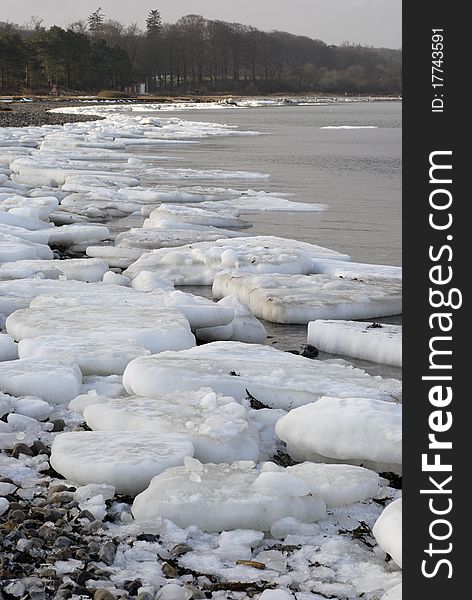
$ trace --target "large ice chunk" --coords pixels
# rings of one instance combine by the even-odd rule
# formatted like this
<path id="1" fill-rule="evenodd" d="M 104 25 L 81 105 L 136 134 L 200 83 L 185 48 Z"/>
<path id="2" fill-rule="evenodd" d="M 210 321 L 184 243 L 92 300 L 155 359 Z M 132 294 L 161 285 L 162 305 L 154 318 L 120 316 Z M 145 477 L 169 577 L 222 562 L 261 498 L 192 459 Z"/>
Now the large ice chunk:
<path id="1" fill-rule="evenodd" d="M 0 386 L 2 390 L 14 396 L 38 396 L 52 404 L 60 404 L 68 402 L 80 393 L 82 381 L 82 375 L 76 364 L 62 363 L 58 360 L 52 361 L 39 358 L 28 358 L 4 362 L 0 362 Z"/>
<path id="2" fill-rule="evenodd" d="M 342 462 L 366 466 L 380 472 L 385 471 L 401 472 L 402 454 L 402 405 L 375 399 L 348 397 L 341 398 L 331 397 L 322 397 L 317 402 L 297 408 L 280 418 L 276 425 L 276 433 L 287 445 L 289 454 L 296 460 L 305 460 L 319 462 Z"/>
<path id="3" fill-rule="evenodd" d="M 190 438 L 194 446 L 196 458 L 203 462 L 228 463 L 238 460 L 259 460 L 259 434 L 255 427 L 249 423 L 246 409 L 232 398 L 216 395 L 212 390 L 204 388 L 196 392 L 178 392 L 155 398 L 129 397 L 110 400 L 104 403 L 91 404 L 85 408 L 84 415 L 88 425 L 94 430 L 113 431 L 131 431 L 153 433 L 157 435 L 164 433 L 182 433 Z"/>
<path id="4" fill-rule="evenodd" d="M 218 274 L 224 272 L 265 273 L 311 273 L 314 257 L 343 260 L 349 260 L 349 256 L 340 254 L 332 250 L 308 243 L 271 236 L 256 236 L 241 238 L 221 239 L 212 243 L 200 242 L 173 249 L 161 249 L 145 254 L 126 270 L 125 275 L 135 277 L 140 271 L 152 271 L 172 280 L 177 285 L 211 285 Z"/>
<path id="5" fill-rule="evenodd" d="M 244 399 L 249 391 L 255 398 L 269 406 L 286 410 L 316 401 L 321 396 L 329 394 L 344 397 L 358 396 L 388 400 L 401 395 L 401 385 L 400 381 L 368 376 L 363 370 L 335 362 L 313 360 L 261 345 L 222 341 L 208 344 L 180 352 L 166 352 L 156 356 L 139 358 L 131 362 L 125 370 L 123 381 L 128 392 L 143 396 L 152 396 L 171 393 L 177 390 L 197 390 L 203 386 L 207 386 L 222 394 L 231 396 L 239 400 Z"/>
<path id="6" fill-rule="evenodd" d="M 18 349 L 17 345 L 12 337 L 8 334 L 0 333 L 0 361 L 9 361 L 18 358 Z"/>
<path id="7" fill-rule="evenodd" d="M 359 319 L 400 314 L 402 310 L 401 284 L 388 279 L 348 279 L 326 275 L 284 275 L 280 274 L 260 275 L 225 273 L 216 277 L 213 284 L 213 296 L 219 298 L 233 294 L 257 317 L 273 322 L 282 323 L 304 324 L 317 319 Z"/>
<path id="8" fill-rule="evenodd" d="M 218 208 L 214 210 L 208 210 L 196 207 L 169 204 L 165 204 L 151 211 L 148 221 L 146 222 L 148 227 L 157 226 L 160 222 L 170 220 L 185 223 L 227 228 L 228 227 L 250 227 L 250 223 L 242 220 Z"/>
<path id="9" fill-rule="evenodd" d="M 383 279 L 390 279 L 400 281 L 402 280 L 402 268 L 397 266 L 380 265 L 365 263 L 349 262 L 333 260 L 329 261 L 322 259 L 315 259 L 313 265 L 313 273 L 319 273 L 348 278 L 372 278 L 377 277 Z"/>
<path id="10" fill-rule="evenodd" d="M 11 263 L 0 265 L 0 280 L 39 277 L 51 279 L 57 279 L 64 278 L 90 282 L 98 282 L 102 280 L 103 276 L 108 270 L 108 265 L 102 259 L 88 259 L 45 260 L 21 260 Z"/>
<path id="11" fill-rule="evenodd" d="M 217 341 L 221 340 L 226 341 L 236 341 L 261 344 L 264 343 L 267 337 L 267 333 L 261 322 L 253 316 L 245 306 L 234 296 L 227 296 L 217 303 L 218 306 L 225 306 L 234 310 L 234 318 L 228 325 L 213 327 L 202 328 L 196 330 L 196 337 L 201 340 L 208 341 Z"/>
<path id="12" fill-rule="evenodd" d="M 110 237 L 110 232 L 107 227 L 100 225 L 93 225 L 71 224 L 52 228 L 49 232 L 49 242 L 51 245 L 64 246 L 70 246 L 79 243 L 89 243 L 91 246 L 93 242 L 103 241 Z"/>
<path id="13" fill-rule="evenodd" d="M 20 358 L 42 358 L 54 361 L 57 356 L 77 363 L 84 375 L 101 375 L 122 374 L 130 361 L 140 356 L 147 356 L 152 353 L 146 346 L 146 340 L 139 344 L 140 334 L 144 332 L 118 331 L 81 331 L 79 335 L 70 334 L 66 328 L 63 334 L 47 335 L 21 340 L 18 345 L 18 351 Z"/>
<path id="14" fill-rule="evenodd" d="M 193 455 L 193 445 L 187 437 L 176 434 L 163 434 L 159 435 L 133 432 L 93 432 L 74 432 L 59 434 L 52 444 L 50 464 L 56 471 L 74 483 L 85 485 L 93 483 L 113 485 L 118 493 L 133 496 L 145 489 L 154 476 L 171 467 L 183 464 L 184 458 Z"/>
<path id="15" fill-rule="evenodd" d="M 145 250 L 152 250 L 156 249 L 178 247 L 196 242 L 210 242 L 229 237 L 228 233 L 220 229 L 214 229 L 208 228 L 204 231 L 185 228 L 177 229 L 175 228 L 163 229 L 155 227 L 149 228 L 133 228 L 117 235 L 115 242 L 117 247 L 132 248 L 141 248 Z"/>
<path id="16" fill-rule="evenodd" d="M 317 320 L 308 323 L 308 331 L 307 342 L 315 346 L 320 350 L 328 353 L 341 354 L 367 360 L 402 367 L 402 327 L 398 325 L 349 321 Z"/>
<path id="17" fill-rule="evenodd" d="M 232 529 L 253 529 L 268 531 L 273 523 L 283 517 L 292 516 L 303 522 L 312 522 L 323 518 L 326 513 L 325 504 L 322 499 L 307 493 L 305 481 L 299 480 L 301 490 L 293 489 L 293 476 L 287 476 L 284 482 L 282 477 L 276 486 L 264 483 L 264 477 L 253 467 L 253 463 L 214 464 L 203 465 L 195 459 L 186 459 L 185 466 L 169 469 L 152 480 L 149 488 L 135 498 L 132 509 L 133 514 L 137 520 L 147 520 L 159 517 L 167 518 L 184 528 L 194 524 L 206 531 L 220 531 Z"/>
<path id="18" fill-rule="evenodd" d="M 287 471 L 308 482 L 312 493 L 321 496 L 328 506 L 331 507 L 351 504 L 371 498 L 377 495 L 380 489 L 380 478 L 378 474 L 371 470 L 362 467 L 344 464 L 329 464 L 306 462 L 287 468 Z"/>
<path id="19" fill-rule="evenodd" d="M 127 339 L 154 352 L 160 352 L 164 350 L 181 350 L 194 346 L 195 340 L 187 320 L 179 311 L 161 306 L 139 306 L 123 303 L 104 307 L 98 303 L 89 305 L 78 303 L 69 305 L 65 302 L 52 302 L 47 305 L 41 304 L 17 311 L 9 316 L 6 323 L 8 333 L 18 340 L 50 335 L 60 335 L 75 336 L 82 332 L 93 332 L 102 334 L 104 343 L 107 336 L 112 334 L 112 343 L 117 343 L 116 332 L 121 332 L 123 341 Z"/>
<path id="20" fill-rule="evenodd" d="M 398 566 L 402 567 L 402 498 L 398 498 L 386 507 L 376 522 L 373 528 L 373 533 L 378 543 L 385 552 L 389 554 Z"/>

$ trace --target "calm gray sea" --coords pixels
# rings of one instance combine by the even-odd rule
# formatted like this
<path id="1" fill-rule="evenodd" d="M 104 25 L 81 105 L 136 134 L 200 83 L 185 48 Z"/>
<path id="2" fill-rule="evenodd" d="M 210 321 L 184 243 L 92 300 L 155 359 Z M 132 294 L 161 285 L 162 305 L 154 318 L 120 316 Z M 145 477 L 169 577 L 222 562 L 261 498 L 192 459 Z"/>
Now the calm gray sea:
<path id="1" fill-rule="evenodd" d="M 271 174 L 270 182 L 253 182 L 252 188 L 293 194 L 290 199 L 329 205 L 324 213 L 304 214 L 275 213 L 259 216 L 251 215 L 246 218 L 255 224 L 251 233 L 278 235 L 327 246 L 350 255 L 357 261 L 401 265 L 401 102 L 365 102 L 359 103 L 343 103 L 321 106 L 289 106 L 226 110 L 190 111 L 171 114 L 189 120 L 215 122 L 236 125 L 239 129 L 260 131 L 266 135 L 250 137 L 234 137 L 205 140 L 198 146 L 180 147 L 171 153 L 180 158 L 175 165 L 196 168 L 214 168 L 258 171 Z M 326 126 L 375 126 L 377 129 L 320 129 Z M 248 188 L 247 182 L 241 187 L 230 183 L 230 187 Z"/>
<path id="2" fill-rule="evenodd" d="M 274 213 L 244 216 L 255 225 L 248 232 L 255 234 L 271 234 L 319 244 L 351 255 L 354 261 L 401 265 L 401 102 L 366 102 L 311 106 L 290 106 L 221 110 L 202 110 L 175 112 L 166 115 L 194 121 L 205 121 L 235 125 L 241 130 L 256 130 L 265 135 L 248 137 L 229 137 L 203 140 L 199 146 L 180 146 L 176 149 L 166 148 L 165 154 L 176 159 L 165 162 L 166 166 L 256 171 L 271 174 L 271 180 L 242 184 L 210 181 L 201 184 L 206 185 L 221 185 L 238 189 L 257 189 L 291 194 L 290 199 L 329 205 L 327 210 L 319 213 Z M 306 326 L 265 324 L 271 338 L 267 342 L 283 350 L 298 350 L 306 340 Z M 375 375 L 402 377 L 400 369 L 341 356 Z M 374 126 L 376 129 L 320 129 L 327 126 Z M 211 297 L 211 288 L 191 288 L 194 293 Z M 401 323 L 400 316 L 375 321 Z M 325 354 L 319 358 L 334 358 Z"/>

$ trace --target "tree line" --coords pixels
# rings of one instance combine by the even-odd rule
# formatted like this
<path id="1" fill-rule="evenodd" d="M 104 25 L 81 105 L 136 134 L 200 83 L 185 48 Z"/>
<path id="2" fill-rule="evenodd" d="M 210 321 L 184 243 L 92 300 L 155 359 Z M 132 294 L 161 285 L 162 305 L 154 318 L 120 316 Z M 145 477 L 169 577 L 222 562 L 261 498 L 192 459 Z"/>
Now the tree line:
<path id="1" fill-rule="evenodd" d="M 173 24 L 163 23 L 158 10 L 149 11 L 143 30 L 137 24 L 127 25 L 106 17 L 99 8 L 85 20 L 73 22 L 66 28 L 55 26 L 46 29 L 37 16 L 24 26 L 0 22 L 0 93 L 49 93 L 53 86 L 66 93 L 106 90 L 123 91 L 138 83 L 145 82 L 147 92 L 159 94 L 233 92 L 237 93 L 310 92 L 361 94 L 401 94 L 401 51 L 345 43 L 339 46 L 329 45 L 320 40 L 278 31 L 265 32 L 246 25 L 206 19 L 199 15 L 186 15 Z"/>

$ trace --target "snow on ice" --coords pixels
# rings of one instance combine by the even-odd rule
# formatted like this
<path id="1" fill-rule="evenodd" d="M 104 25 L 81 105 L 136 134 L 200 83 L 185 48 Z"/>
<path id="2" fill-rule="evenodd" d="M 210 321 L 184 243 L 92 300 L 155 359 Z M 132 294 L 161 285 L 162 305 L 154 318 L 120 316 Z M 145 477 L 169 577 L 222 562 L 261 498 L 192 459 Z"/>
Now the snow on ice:
<path id="1" fill-rule="evenodd" d="M 203 464 L 195 459 L 186 459 L 184 466 L 169 469 L 153 479 L 149 487 L 134 499 L 132 511 L 136 519 L 141 520 L 153 519 L 159 516 L 169 519 L 181 527 L 196 525 L 205 531 L 221 531 L 231 529 L 258 529 L 262 531 L 268 531 L 273 523 L 284 516 L 292 516 L 304 522 L 311 522 L 324 518 L 326 514 L 326 506 L 322 499 L 311 495 L 307 483 L 295 477 L 283 474 L 277 481 L 277 486 L 267 482 L 250 461 L 238 462 L 228 465 Z M 298 483 L 294 490 L 294 482 Z"/>
<path id="2" fill-rule="evenodd" d="M 233 294 L 257 317 L 273 322 L 280 323 L 305 324 L 315 319 L 357 319 L 401 314 L 401 285 L 386 279 L 348 279 L 324 275 L 285 275 L 274 273 L 267 275 L 258 275 L 225 273 L 216 277 L 213 284 L 213 296 L 219 298 Z"/>
<path id="3" fill-rule="evenodd" d="M 169 468 L 183 463 L 185 457 L 193 456 L 193 446 L 189 438 L 178 434 L 162 434 L 158 436 L 152 434 L 129 432 L 71 432 L 58 435 L 53 442 L 50 462 L 53 468 L 71 481 L 83 485 L 94 483 L 113 485 L 118 493 L 134 496 L 146 488 L 153 477 Z"/>
<path id="4" fill-rule="evenodd" d="M 138 358 L 128 364 L 123 377 L 124 385 L 130 394 L 149 396 L 171 393 L 175 391 L 197 390 L 203 386 L 210 387 L 219 393 L 231 396 L 239 400 L 246 398 L 248 391 L 258 400 L 270 407 L 287 410 L 311 403 L 326 395 L 349 397 L 356 396 L 375 399 L 390 400 L 399 396 L 401 385 L 399 381 L 368 376 L 365 372 L 350 365 L 329 361 L 312 360 L 280 351 L 274 348 L 261 345 L 219 341 L 180 352 L 164 352 L 155 356 Z"/>
<path id="5" fill-rule="evenodd" d="M 317 462 L 344 462 L 350 464 L 360 464 L 380 472 L 389 471 L 400 473 L 402 460 L 401 405 L 371 398 L 348 397 L 340 398 L 324 396 L 314 403 L 305 405 L 291 411 L 277 422 L 276 431 L 280 438 L 286 442 L 289 454 L 297 461 L 310 460 Z"/>
<path id="6" fill-rule="evenodd" d="M 320 320 L 309 322 L 308 329 L 307 343 L 316 346 L 319 350 L 329 353 L 346 355 L 371 361 L 402 367 L 402 326 L 376 323 L 346 321 Z"/>

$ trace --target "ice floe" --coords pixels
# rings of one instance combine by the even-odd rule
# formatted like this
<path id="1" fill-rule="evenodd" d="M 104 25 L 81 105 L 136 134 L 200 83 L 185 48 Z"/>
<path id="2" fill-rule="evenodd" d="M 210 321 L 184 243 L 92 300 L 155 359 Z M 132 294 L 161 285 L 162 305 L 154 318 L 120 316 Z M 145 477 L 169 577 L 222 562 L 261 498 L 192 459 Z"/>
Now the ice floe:
<path id="1" fill-rule="evenodd" d="M 134 500 L 132 511 L 136 519 L 141 520 L 155 519 L 160 516 L 171 520 L 182 528 L 194 525 L 208 531 L 221 531 L 231 529 L 258 529 L 262 531 L 268 531 L 273 523 L 283 516 L 293 516 L 305 522 L 312 522 L 323 518 L 327 511 L 323 500 L 310 494 L 308 485 L 302 480 L 288 475 L 278 478 L 277 485 L 265 481 L 264 474 L 259 473 L 251 462 L 237 462 L 230 465 L 202 464 L 195 459 L 186 459 L 184 466 L 169 469 L 152 480 L 150 486 Z M 294 490 L 294 481 L 298 483 Z"/>
<path id="2" fill-rule="evenodd" d="M 89 404 L 84 411 L 84 416 L 88 425 L 95 431 L 130 431 L 152 433 L 158 437 L 164 433 L 181 433 L 191 438 L 195 451 L 194 456 L 203 462 L 224 463 L 231 463 L 238 460 L 259 460 L 259 433 L 255 425 L 249 422 L 246 409 L 232 398 L 217 395 L 210 389 L 202 389 L 196 392 L 175 392 L 171 394 L 154 398 L 130 397 L 109 400 L 105 402 Z"/>
<path id="3" fill-rule="evenodd" d="M 385 552 L 389 554 L 398 566 L 402 567 L 402 498 L 398 498 L 386 507 L 376 522 L 373 528 L 373 533 L 378 543 Z"/>
<path id="4" fill-rule="evenodd" d="M 341 354 L 380 363 L 398 366 L 402 366 L 402 326 L 376 323 L 348 321 L 317 320 L 309 323 L 307 341 L 322 351 L 335 354 Z"/>
<path id="5" fill-rule="evenodd" d="M 3 391 L 15 396 L 37 396 L 52 404 L 60 404 L 68 402 L 80 393 L 82 382 L 82 373 L 74 363 L 61 362 L 60 360 L 49 360 L 41 358 L 25 358 L 21 359 L 0 362 L 0 386 Z"/>
<path id="6" fill-rule="evenodd" d="M 212 388 L 217 392 L 240 400 L 246 398 L 248 391 L 258 400 L 269 407 L 287 410 L 313 402 L 325 395 L 348 397 L 356 396 L 376 399 L 391 400 L 400 395 L 401 385 L 399 381 L 372 377 L 350 365 L 335 362 L 313 360 L 283 352 L 271 347 L 254 344 L 221 341 L 208 344 L 180 352 L 165 352 L 155 356 L 139 358 L 131 362 L 126 368 L 123 379 L 124 385 L 129 393 L 144 396 L 151 396 L 171 393 L 175 391 L 196 390 L 203 386 Z"/>
<path id="7" fill-rule="evenodd" d="M 348 256 L 320 246 L 272 236 L 257 236 L 223 240 L 213 242 L 199 242 L 174 249 L 159 249 L 143 255 L 125 271 L 125 275 L 133 278 L 141 271 L 151 271 L 172 280 L 177 285 L 211 285 L 218 274 L 227 271 L 239 271 L 251 273 L 288 273 L 295 274 L 312 272 L 313 258 L 323 258 L 349 260 Z"/>
<path id="8" fill-rule="evenodd" d="M 299 407 L 291 411 L 277 422 L 276 431 L 280 438 L 286 442 L 289 453 L 295 460 L 321 462 L 343 462 L 356 465 L 362 465 L 377 471 L 391 471 L 401 474 L 402 452 L 402 437 L 401 428 L 402 412 L 401 405 L 372 398 L 347 397 L 341 398 L 324 396 L 314 403 Z"/>
<path id="9" fill-rule="evenodd" d="M 361 280 L 321 275 L 287 275 L 276 273 L 268 275 L 259 275 L 226 273 L 216 276 L 213 285 L 213 296 L 219 298 L 234 294 L 255 316 L 272 322 L 283 323 L 305 324 L 315 319 L 359 319 L 400 314 L 402 309 L 401 284 L 391 280 L 377 278 Z"/>
<path id="10" fill-rule="evenodd" d="M 135 432 L 92 432 L 71 432 L 58 435 L 53 442 L 50 461 L 53 468 L 71 481 L 83 485 L 94 483 L 113 485 L 118 493 L 134 496 L 146 488 L 153 477 L 169 468 L 183 463 L 185 457 L 193 456 L 193 446 L 188 437 L 176 434 L 162 434 L 158 436 L 141 432 L 138 437 Z"/>

